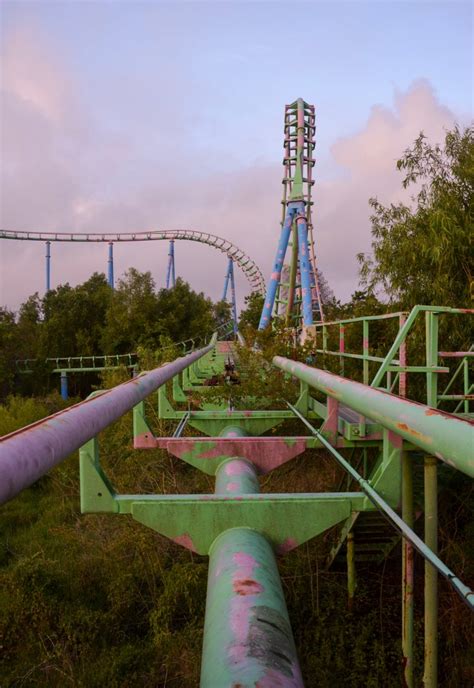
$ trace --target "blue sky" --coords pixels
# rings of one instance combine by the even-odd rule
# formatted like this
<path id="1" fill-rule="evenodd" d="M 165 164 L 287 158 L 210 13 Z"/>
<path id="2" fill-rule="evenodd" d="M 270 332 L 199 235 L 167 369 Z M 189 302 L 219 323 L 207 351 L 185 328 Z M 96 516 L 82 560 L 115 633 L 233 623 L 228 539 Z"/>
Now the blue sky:
<path id="1" fill-rule="evenodd" d="M 337 295 L 346 299 L 357 285 L 356 249 L 366 250 L 370 243 L 367 198 L 374 194 L 391 201 L 400 183 L 393 177 L 393 163 L 422 127 L 437 138 L 454 121 L 466 122 L 472 115 L 473 16 L 471 2 L 216 2 L 58 2 L 39 2 L 4 2 L 2 6 L 2 137 L 1 224 L 8 229 L 84 229 L 104 231 L 190 226 L 228 236 L 255 257 L 267 276 L 276 246 L 278 230 L 284 104 L 302 96 L 317 107 L 317 196 L 321 221 L 320 264 Z M 30 277 L 20 280 L 13 274 L 1 284 L 0 301 L 14 307 L 31 291 L 42 288 L 42 264 L 36 276 L 36 253 L 25 245 L 3 246 L 0 250 L 5 275 L 14 253 Z M 179 259 L 183 276 L 215 297 L 223 285 L 210 274 L 225 268 L 205 248 L 201 261 L 210 268 L 199 274 L 191 251 L 182 249 Z M 59 246 L 56 254 L 63 257 L 55 273 L 56 281 L 83 281 L 92 269 L 103 269 L 103 259 L 86 251 L 72 255 Z M 156 282 L 161 283 L 166 251 L 164 244 L 152 265 L 142 253 L 120 258 L 119 273 L 131 259 L 139 268 L 156 270 Z M 345 242 L 348 218 L 354 217 L 350 240 Z M 333 249 L 347 243 L 346 256 Z M 241 298 L 247 288 L 239 277 Z M 367 162 L 379 149 L 380 160 Z M 360 208 L 352 214 L 349 203 Z"/>

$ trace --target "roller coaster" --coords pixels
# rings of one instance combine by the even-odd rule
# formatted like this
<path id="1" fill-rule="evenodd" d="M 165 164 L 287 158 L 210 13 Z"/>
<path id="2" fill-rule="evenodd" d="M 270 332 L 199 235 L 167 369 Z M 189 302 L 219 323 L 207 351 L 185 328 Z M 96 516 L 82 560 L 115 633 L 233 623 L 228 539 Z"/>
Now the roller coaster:
<path id="1" fill-rule="evenodd" d="M 469 608 L 474 609 L 474 592 L 438 557 L 438 491 L 455 471 L 474 477 L 474 426 L 471 409 L 474 385 L 469 376 L 474 351 L 447 351 L 439 337 L 441 320 L 472 318 L 473 310 L 421 305 L 409 311 L 331 321 L 324 320 L 312 235 L 310 187 L 315 125 L 314 108 L 300 99 L 285 108 L 285 170 L 282 224 L 275 262 L 265 293 L 260 329 L 280 320 L 301 342 L 311 342 L 312 362 L 275 355 L 271 365 L 262 361 L 262 380 L 280 373 L 300 386 L 297 401 L 283 400 L 280 408 L 236 407 L 228 403 L 205 403 L 209 380 L 223 380 L 229 365 L 239 370 L 241 353 L 247 345 L 237 331 L 222 341 L 216 333 L 200 347 L 188 342 L 182 356 L 153 370 L 138 372 L 131 380 L 111 389 L 94 392 L 88 399 L 2 438 L 0 445 L 0 504 L 13 498 L 73 452 L 79 450 L 81 512 L 109 514 L 131 518 L 193 552 L 210 557 L 200 683 L 204 688 L 301 687 L 303 682 L 276 559 L 331 529 L 336 535 L 327 567 L 343 565 L 347 572 L 348 605 L 354 600 L 358 562 L 381 562 L 401 543 L 402 553 L 401 635 L 404 684 L 414 687 L 414 550 L 424 558 L 424 686 L 437 686 L 438 576 L 443 576 Z M 118 494 L 100 463 L 98 435 L 132 408 L 134 448 L 145 450 L 161 449 L 216 479 L 213 494 Z M 280 494 L 262 492 L 259 478 L 308 450 L 317 462 L 317 452 L 323 451 L 342 468 L 348 479 L 334 491 Z M 174 433 L 164 438 L 155 433 L 145 405 L 155 394 L 158 417 L 174 426 Z M 372 344 L 373 332 L 391 326 L 394 338 L 383 353 Z M 422 381 L 425 397 L 422 403 L 408 398 L 408 379 Z M 339 375 L 316 366 L 313 358 L 335 357 L 340 363 Z M 410 343 L 416 332 L 417 349 L 423 348 L 425 361 L 410 362 Z M 357 333 L 362 352 L 347 349 L 347 333 Z M 252 277 L 254 288 L 263 289 L 263 278 L 248 258 Z M 415 533 L 415 514 L 424 513 L 424 537 Z M 298 432 L 277 434 L 288 421 L 298 424 Z M 345 375 L 344 365 L 360 366 L 355 380 Z M 202 392 L 199 408 L 188 402 Z M 221 249 L 242 267 L 230 250 Z M 45 234 L 36 234 L 32 239 L 47 240 Z M 290 246 L 290 263 L 283 262 Z"/>

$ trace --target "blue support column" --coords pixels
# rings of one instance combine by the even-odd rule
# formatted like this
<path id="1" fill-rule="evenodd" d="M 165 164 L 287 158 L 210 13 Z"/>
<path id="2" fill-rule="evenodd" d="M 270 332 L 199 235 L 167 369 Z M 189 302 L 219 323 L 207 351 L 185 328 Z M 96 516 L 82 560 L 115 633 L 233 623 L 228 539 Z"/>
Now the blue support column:
<path id="1" fill-rule="evenodd" d="M 270 323 L 274 303 L 277 289 L 280 282 L 282 268 L 288 244 L 294 217 L 296 213 L 300 208 L 301 202 L 288 202 L 285 220 L 281 232 L 279 243 L 272 273 L 268 284 L 267 291 L 259 325 L 259 330 L 265 329 Z"/>
<path id="2" fill-rule="evenodd" d="M 233 263 L 232 258 L 228 258 L 228 264 L 226 273 L 225 277 L 222 301 L 225 301 L 227 297 L 227 293 L 230 275 L 230 273 L 231 267 Z"/>
<path id="3" fill-rule="evenodd" d="M 63 399 L 67 400 L 68 398 L 68 383 L 67 372 L 65 371 L 61 371 L 60 375 L 61 395 Z"/>
<path id="4" fill-rule="evenodd" d="M 298 235 L 299 261 L 301 285 L 303 313 L 303 324 L 306 326 L 313 324 L 312 300 L 311 277 L 311 267 L 309 257 L 309 252 L 307 232 L 307 222 L 305 212 L 305 203 L 300 203 L 299 211 L 296 220 Z"/>
<path id="5" fill-rule="evenodd" d="M 113 290 L 114 287 L 114 269 L 113 246 L 113 242 L 109 242 L 108 257 L 108 276 L 107 280 L 109 285 Z"/>
<path id="6" fill-rule="evenodd" d="M 172 253 L 172 262 L 171 266 L 172 274 L 172 286 L 174 289 L 176 281 L 175 272 L 175 262 L 174 245 L 174 241 L 172 241 L 171 251 Z"/>
<path id="7" fill-rule="evenodd" d="M 234 274 L 233 261 L 234 260 L 230 259 L 229 268 L 230 275 L 231 293 L 231 300 L 233 323 L 233 328 L 234 334 L 237 334 L 238 329 L 237 320 L 237 311 L 236 298 L 235 287 Z"/>
<path id="8" fill-rule="evenodd" d="M 233 259 L 229 256 L 227 269 L 225 277 L 222 301 L 226 301 L 229 282 L 231 289 L 231 307 L 233 323 L 233 329 L 235 335 L 238 331 L 237 318 L 237 310 L 235 288 L 235 284 L 233 263 Z"/>
<path id="9" fill-rule="evenodd" d="M 50 291 L 50 274 L 51 254 L 51 243 L 50 241 L 46 241 L 46 293 Z"/>
<path id="10" fill-rule="evenodd" d="M 174 250 L 174 240 L 170 240 L 169 244 L 168 261 L 166 283 L 166 288 L 169 289 L 171 284 L 172 289 L 175 285 L 175 273 Z"/>

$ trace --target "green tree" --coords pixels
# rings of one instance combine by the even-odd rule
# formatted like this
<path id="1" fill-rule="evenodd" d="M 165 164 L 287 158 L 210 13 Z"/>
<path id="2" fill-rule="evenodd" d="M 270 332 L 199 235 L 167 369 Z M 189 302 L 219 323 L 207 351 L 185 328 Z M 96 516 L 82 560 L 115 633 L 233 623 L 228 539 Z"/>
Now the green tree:
<path id="1" fill-rule="evenodd" d="M 103 274 L 94 273 L 87 281 L 73 288 L 69 284 L 61 285 L 56 289 L 48 292 L 43 299 L 42 308 L 44 319 L 40 329 L 41 337 L 38 356 L 44 358 L 55 356 L 70 356 L 91 354 L 100 352 L 100 344 L 109 303 L 111 296 L 111 291 Z"/>
<path id="2" fill-rule="evenodd" d="M 232 319 L 231 307 L 229 303 L 222 300 L 214 304 L 213 309 L 213 316 L 215 321 L 215 325 L 217 329 L 221 330 L 225 330 L 225 325 L 229 323 L 230 328 L 230 322 Z"/>
<path id="3" fill-rule="evenodd" d="M 106 323 L 102 338 L 103 350 L 108 353 L 127 353 L 133 350 L 139 343 L 152 349 L 160 337 L 160 327 L 158 311 L 158 301 L 155 289 L 155 283 L 150 272 L 143 273 L 131 267 L 119 281 L 111 297 L 111 302 L 106 314 Z"/>
<path id="4" fill-rule="evenodd" d="M 255 331 L 258 327 L 259 323 L 264 301 L 264 297 L 260 294 L 256 292 L 253 292 L 245 297 L 246 308 L 241 311 L 239 323 L 239 328 L 243 331 L 249 328 Z"/>
<path id="5" fill-rule="evenodd" d="M 14 380 L 15 372 L 15 361 L 17 357 L 18 342 L 17 329 L 14 312 L 4 308 L 0 308 L 0 393 L 3 398 L 11 391 Z"/>
<path id="6" fill-rule="evenodd" d="M 203 337 L 212 333 L 216 328 L 215 311 L 211 300 L 202 293 L 197 293 L 193 291 L 188 283 L 178 278 L 174 289 L 160 289 L 158 296 L 158 316 L 164 333 L 176 342 L 191 338 Z"/>
<path id="7" fill-rule="evenodd" d="M 392 302 L 408 309 L 416 304 L 468 307 L 471 303 L 474 271 L 473 257 L 474 130 L 471 126 L 461 131 L 457 126 L 451 131 L 447 132 L 443 146 L 430 144 L 422 132 L 397 163 L 397 168 L 405 173 L 403 184 L 404 189 L 416 184 L 417 193 L 412 199 L 412 208 L 402 203 L 385 207 L 376 199 L 369 200 L 374 212 L 372 216 L 373 255 L 359 254 L 362 284 L 370 290 L 382 289 Z"/>

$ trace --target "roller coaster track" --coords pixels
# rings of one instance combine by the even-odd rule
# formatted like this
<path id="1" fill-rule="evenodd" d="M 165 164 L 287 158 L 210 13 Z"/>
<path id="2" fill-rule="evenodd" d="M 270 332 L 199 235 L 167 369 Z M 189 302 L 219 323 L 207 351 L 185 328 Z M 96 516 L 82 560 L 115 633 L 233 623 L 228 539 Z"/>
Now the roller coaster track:
<path id="1" fill-rule="evenodd" d="M 236 263 L 245 275 L 253 291 L 265 295 L 265 280 L 259 267 L 244 251 L 228 240 L 213 234 L 192 230 L 178 229 L 176 230 L 155 230 L 136 232 L 114 233 L 79 233 L 22 231 L 0 230 L 0 239 L 52 242 L 85 242 L 108 243 L 175 240 L 192 241 L 208 245 L 224 253 Z"/>

